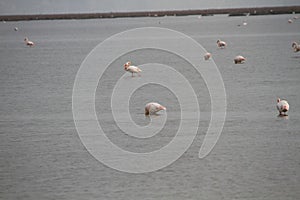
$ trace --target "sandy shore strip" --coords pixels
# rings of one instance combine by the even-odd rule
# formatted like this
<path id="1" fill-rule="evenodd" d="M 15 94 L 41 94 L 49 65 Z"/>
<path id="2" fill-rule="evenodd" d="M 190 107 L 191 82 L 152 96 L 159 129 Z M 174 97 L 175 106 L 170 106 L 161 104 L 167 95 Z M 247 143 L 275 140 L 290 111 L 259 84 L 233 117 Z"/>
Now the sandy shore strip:
<path id="1" fill-rule="evenodd" d="M 108 18 L 131 17 L 150 17 L 173 16 L 199 15 L 204 16 L 218 14 L 227 14 L 230 16 L 240 16 L 248 14 L 251 15 L 260 15 L 281 14 L 285 14 L 300 13 L 300 6 L 287 6 L 283 7 L 263 7 L 241 8 L 215 9 L 210 9 L 188 10 L 181 10 L 159 11 L 152 11 L 130 12 L 121 12 L 99 13 L 90 13 L 68 14 L 44 14 L 22 15 L 4 15 L 0 16 L 0 21 L 11 21 L 32 20 L 46 20 L 69 19 L 81 19 L 104 18 Z"/>

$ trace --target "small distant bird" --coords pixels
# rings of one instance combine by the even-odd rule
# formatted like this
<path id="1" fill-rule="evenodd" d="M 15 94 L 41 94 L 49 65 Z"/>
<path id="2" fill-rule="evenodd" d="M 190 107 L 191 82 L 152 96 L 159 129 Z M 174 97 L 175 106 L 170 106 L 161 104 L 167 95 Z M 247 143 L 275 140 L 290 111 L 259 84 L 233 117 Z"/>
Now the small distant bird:
<path id="1" fill-rule="evenodd" d="M 293 42 L 292 45 L 293 50 L 294 48 L 294 52 L 296 52 L 300 51 L 300 46 L 297 42 Z"/>
<path id="2" fill-rule="evenodd" d="M 32 47 L 35 45 L 34 42 L 30 41 L 26 36 L 24 40 L 26 45 Z"/>
<path id="3" fill-rule="evenodd" d="M 225 48 L 227 46 L 226 42 L 219 40 L 217 40 L 217 44 L 219 48 Z"/>
<path id="4" fill-rule="evenodd" d="M 298 16 L 294 16 L 293 19 L 295 19 L 295 20 L 299 18 Z"/>
<path id="5" fill-rule="evenodd" d="M 236 56 L 234 59 L 234 63 L 237 64 L 241 64 L 245 62 L 246 58 L 240 55 Z"/>
<path id="6" fill-rule="evenodd" d="M 127 62 L 124 64 L 124 68 L 126 72 L 127 71 L 131 73 L 132 73 L 132 78 L 133 76 L 133 74 L 136 73 L 140 76 L 140 73 L 138 73 L 142 71 L 142 70 L 136 66 L 131 65 L 131 62 Z"/>
<path id="7" fill-rule="evenodd" d="M 14 31 L 18 31 L 18 27 L 14 27 Z"/>
<path id="8" fill-rule="evenodd" d="M 146 103 L 145 110 L 145 115 L 150 115 L 155 114 L 160 111 L 162 110 L 166 110 L 166 107 L 163 106 L 158 103 L 154 102 L 152 102 L 147 104 Z"/>
<path id="9" fill-rule="evenodd" d="M 277 100 L 277 108 L 279 112 L 279 115 L 282 116 L 287 116 L 286 112 L 289 110 L 289 105 L 287 101 L 285 100 L 281 100 L 279 97 Z M 283 113 L 285 114 L 282 114 Z"/>
<path id="10" fill-rule="evenodd" d="M 242 24 L 238 24 L 237 26 L 242 26 L 240 25 L 246 26 L 247 24 L 248 23 L 244 21 Z"/>
<path id="11" fill-rule="evenodd" d="M 205 61 L 206 60 L 210 59 L 211 55 L 211 53 L 207 52 L 204 56 Z"/>
<path id="12" fill-rule="evenodd" d="M 288 23 L 293 23 L 293 21 L 294 20 L 290 19 L 289 18 Z"/>

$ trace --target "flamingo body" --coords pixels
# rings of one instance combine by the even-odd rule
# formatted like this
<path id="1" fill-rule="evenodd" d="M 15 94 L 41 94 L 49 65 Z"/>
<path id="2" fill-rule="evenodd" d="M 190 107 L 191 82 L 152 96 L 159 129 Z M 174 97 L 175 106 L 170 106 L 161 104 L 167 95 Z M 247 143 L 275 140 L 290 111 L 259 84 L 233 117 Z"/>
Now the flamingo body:
<path id="1" fill-rule="evenodd" d="M 241 63 L 245 62 L 246 58 L 242 57 L 244 56 L 239 55 L 234 58 L 234 63 L 237 64 L 243 64 Z"/>
<path id="2" fill-rule="evenodd" d="M 296 52 L 300 51 L 300 46 L 297 42 L 293 42 L 292 45 L 293 50 L 294 48 L 294 52 Z"/>
<path id="3" fill-rule="evenodd" d="M 277 100 L 277 108 L 279 112 L 280 117 L 281 116 L 283 116 L 281 115 L 286 116 L 286 113 L 289 109 L 289 105 L 287 101 L 285 100 L 281 100 L 279 97 Z"/>
<path id="4" fill-rule="evenodd" d="M 206 60 L 210 59 L 211 55 L 211 53 L 206 53 L 204 56 L 205 61 Z"/>
<path id="5" fill-rule="evenodd" d="M 139 74 L 142 70 L 136 66 L 131 65 L 131 62 L 128 62 L 124 64 L 124 68 L 126 72 L 127 71 L 131 73 L 132 73 L 132 78 L 133 76 L 133 74 L 136 73 L 140 76 L 140 74 Z"/>
<path id="6" fill-rule="evenodd" d="M 219 48 L 225 48 L 227 46 L 226 42 L 219 40 L 217 40 L 217 44 Z"/>
<path id="7" fill-rule="evenodd" d="M 155 114 L 160 111 L 162 110 L 166 110 L 166 107 L 163 106 L 158 103 L 154 102 L 150 102 L 152 103 L 148 103 L 145 107 L 145 115 L 148 115 Z"/>
<path id="8" fill-rule="evenodd" d="M 26 45 L 32 47 L 35 45 L 34 42 L 30 41 L 26 36 L 24 40 Z"/>

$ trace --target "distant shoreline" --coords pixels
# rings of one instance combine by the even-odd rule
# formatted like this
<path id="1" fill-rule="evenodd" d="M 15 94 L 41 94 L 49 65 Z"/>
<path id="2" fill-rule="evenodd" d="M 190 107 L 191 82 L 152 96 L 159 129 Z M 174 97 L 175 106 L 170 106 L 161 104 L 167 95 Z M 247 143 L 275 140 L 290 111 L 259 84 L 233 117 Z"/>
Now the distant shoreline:
<path id="1" fill-rule="evenodd" d="M 127 12 L 121 12 L 99 13 L 90 13 L 68 14 L 44 14 L 22 15 L 4 15 L 0 16 L 0 21 L 13 21 L 36 20 L 48 20 L 71 19 L 83 19 L 106 18 L 113 18 L 136 17 L 151 17 L 174 16 L 199 15 L 206 16 L 218 14 L 227 14 L 230 16 L 234 16 L 255 15 L 262 15 L 281 14 L 285 14 L 300 13 L 300 6 L 285 6 L 281 7 L 263 7 L 241 8 L 208 9 L 186 10 L 181 10 L 159 11 L 149 11 Z"/>

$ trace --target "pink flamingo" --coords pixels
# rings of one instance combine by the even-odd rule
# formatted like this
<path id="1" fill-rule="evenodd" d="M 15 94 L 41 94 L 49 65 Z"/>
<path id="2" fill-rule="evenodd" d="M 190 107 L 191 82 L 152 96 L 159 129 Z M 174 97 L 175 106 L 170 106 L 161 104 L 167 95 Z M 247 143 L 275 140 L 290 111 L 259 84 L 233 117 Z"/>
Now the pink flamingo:
<path id="1" fill-rule="evenodd" d="M 282 116 L 287 116 L 286 112 L 289 110 L 289 105 L 287 101 L 285 100 L 281 100 L 279 97 L 277 100 L 277 108 L 279 112 L 279 115 Z M 282 114 L 283 113 L 285 114 Z"/>
<path id="2" fill-rule="evenodd" d="M 26 36 L 24 40 L 26 45 L 32 47 L 35 45 L 34 42 L 30 41 Z"/>
<path id="3" fill-rule="evenodd" d="M 293 50 L 294 48 L 294 52 L 296 52 L 300 51 L 300 46 L 297 42 L 293 42 L 292 45 Z"/>
<path id="4" fill-rule="evenodd" d="M 222 41 L 218 39 L 217 42 L 218 47 L 221 48 L 225 48 L 227 46 L 226 42 Z"/>
<path id="5" fill-rule="evenodd" d="M 239 55 L 234 58 L 234 63 L 237 64 L 243 64 L 241 63 L 245 62 L 246 58 L 242 57 L 244 56 Z"/>
<path id="6" fill-rule="evenodd" d="M 209 54 L 208 52 L 204 55 L 204 59 L 207 60 L 212 56 L 210 52 Z"/>
<path id="7" fill-rule="evenodd" d="M 150 102 L 152 103 L 148 103 L 145 107 L 145 115 L 148 115 L 155 114 L 160 111 L 162 110 L 166 110 L 166 107 L 163 106 L 158 103 L 154 102 Z"/>
<path id="8" fill-rule="evenodd" d="M 132 73 L 132 78 L 133 76 L 133 74 L 136 73 L 140 76 L 140 73 L 138 73 L 142 71 L 142 70 L 136 66 L 131 65 L 131 62 L 127 62 L 124 64 L 124 68 L 126 72 L 127 71 L 131 73 Z"/>

